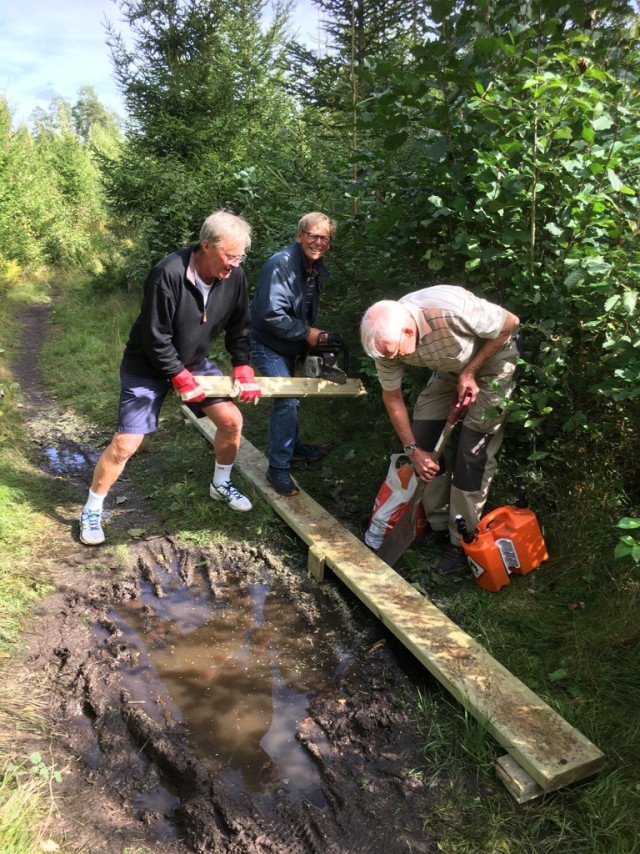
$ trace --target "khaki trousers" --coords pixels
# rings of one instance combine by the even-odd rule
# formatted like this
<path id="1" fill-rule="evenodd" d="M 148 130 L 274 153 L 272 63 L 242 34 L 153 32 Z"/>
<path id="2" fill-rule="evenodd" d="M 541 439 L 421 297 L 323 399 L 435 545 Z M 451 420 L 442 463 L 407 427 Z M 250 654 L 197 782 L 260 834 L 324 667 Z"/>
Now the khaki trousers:
<path id="1" fill-rule="evenodd" d="M 513 340 L 481 367 L 481 375 L 476 378 L 480 390 L 478 396 L 467 412 L 460 430 L 453 472 L 447 470 L 445 456 L 441 460 L 440 473 L 427 484 L 423 498 L 426 517 L 433 530 L 448 530 L 453 544 L 460 544 L 460 535 L 455 525 L 455 515 L 461 515 L 470 531 L 474 531 L 482 514 L 497 465 L 497 455 L 503 440 L 505 422 L 507 415 L 504 405 L 513 393 L 518 355 L 516 344 Z M 419 446 L 428 451 L 433 451 L 447 419 L 451 403 L 457 387 L 457 376 L 435 371 L 416 401 L 413 413 L 413 431 Z"/>

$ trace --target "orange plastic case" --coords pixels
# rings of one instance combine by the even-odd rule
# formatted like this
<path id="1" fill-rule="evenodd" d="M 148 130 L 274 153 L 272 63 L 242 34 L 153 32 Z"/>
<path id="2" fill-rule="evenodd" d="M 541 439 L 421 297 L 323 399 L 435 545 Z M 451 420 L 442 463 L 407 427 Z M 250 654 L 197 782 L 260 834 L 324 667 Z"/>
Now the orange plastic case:
<path id="1" fill-rule="evenodd" d="M 545 543 L 535 514 L 529 508 L 520 508 L 514 505 L 508 505 L 493 510 L 481 519 L 473 543 L 460 543 L 467 555 L 477 585 L 491 592 L 496 592 L 509 583 L 509 574 L 524 575 L 537 568 L 548 556 Z"/>

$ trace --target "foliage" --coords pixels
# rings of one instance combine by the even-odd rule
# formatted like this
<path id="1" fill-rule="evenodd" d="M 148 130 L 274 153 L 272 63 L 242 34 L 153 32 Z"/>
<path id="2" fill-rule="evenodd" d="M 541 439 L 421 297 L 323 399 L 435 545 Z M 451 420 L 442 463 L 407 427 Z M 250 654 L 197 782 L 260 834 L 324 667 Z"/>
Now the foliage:
<path id="1" fill-rule="evenodd" d="M 414 45 L 412 63 L 386 61 L 371 66 L 363 76 L 378 89 L 362 122 L 387 134 L 383 145 L 372 152 L 375 169 L 362 194 L 377 189 L 377 174 L 387 175 L 383 201 L 369 202 L 368 232 L 373 240 L 389 244 L 391 261 L 401 262 L 397 250 L 411 257 L 423 276 L 464 283 L 516 311 L 525 325 L 527 366 L 522 387 L 520 411 L 512 414 L 512 423 L 519 423 L 530 442 L 542 443 L 545 454 L 559 452 L 563 432 L 597 433 L 611 447 L 617 441 L 624 456 L 638 409 L 640 365 L 640 328 L 635 310 L 640 256 L 636 247 L 638 200 L 635 188 L 640 160 L 640 141 L 635 120 L 639 105 L 637 37 L 625 4 L 619 3 L 605 15 L 584 21 L 580 10 L 544 2 L 467 4 L 442 2 L 433 5 L 431 39 Z"/>
<path id="2" fill-rule="evenodd" d="M 45 263 L 80 264 L 88 267 L 97 265 L 96 253 L 100 252 L 105 230 L 105 208 L 99 167 L 96 159 L 98 148 L 103 155 L 111 149 L 104 133 L 97 138 L 88 131 L 89 116 L 84 117 L 86 140 L 76 134 L 73 127 L 71 106 L 62 99 L 53 99 L 49 111 L 39 109 L 33 112 L 34 135 L 23 125 L 15 132 L 11 130 L 11 114 L 4 99 L 0 99 L 0 269 L 11 263 L 26 267 L 37 267 Z"/>
<path id="3" fill-rule="evenodd" d="M 640 543 L 632 533 L 621 535 L 614 553 L 615 558 L 625 558 L 629 557 L 634 561 L 636 568 L 640 567 Z M 637 531 L 640 527 L 640 519 L 626 517 L 617 522 L 617 527 L 624 531 Z"/>
<path id="4" fill-rule="evenodd" d="M 35 851 L 56 851 L 60 848 L 53 840 L 46 838 L 45 833 L 50 813 L 47 818 L 47 808 L 51 809 L 51 784 L 62 779 L 59 771 L 46 765 L 39 754 L 33 753 L 29 758 L 29 762 L 22 765 L 9 761 L 0 769 L 0 838 L 2 842 L 2 851 L 8 854 L 31 854 Z"/>
<path id="5" fill-rule="evenodd" d="M 154 260 L 194 239 L 204 218 L 213 210 L 223 206 L 248 217 L 255 226 L 267 218 L 261 199 L 268 198 L 274 185 L 286 183 L 288 168 L 272 170 L 270 163 L 280 162 L 295 149 L 297 129 L 294 110 L 283 91 L 281 62 L 287 6 L 277 4 L 272 22 L 264 29 L 261 23 L 267 0 L 243 0 L 233 6 L 213 0 L 164 0 L 151 6 L 144 0 L 125 0 L 119 5 L 132 39 L 132 47 L 111 27 L 110 41 L 116 76 L 129 112 L 128 134 L 121 155 L 110 171 L 109 197 L 119 215 L 143 230 Z"/>

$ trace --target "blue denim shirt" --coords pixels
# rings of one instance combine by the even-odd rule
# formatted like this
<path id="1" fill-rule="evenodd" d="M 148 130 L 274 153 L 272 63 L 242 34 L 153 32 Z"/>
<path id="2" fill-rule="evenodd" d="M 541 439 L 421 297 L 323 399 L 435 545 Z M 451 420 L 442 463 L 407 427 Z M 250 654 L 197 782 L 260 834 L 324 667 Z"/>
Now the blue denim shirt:
<path id="1" fill-rule="evenodd" d="M 311 305 L 311 311 L 307 313 L 307 285 L 308 273 L 302 246 L 296 242 L 271 256 L 261 270 L 255 294 L 250 307 L 252 335 L 270 349 L 286 355 L 301 355 L 306 352 L 306 337 L 317 316 L 322 286 L 329 274 L 321 258 L 312 265 L 318 274 L 318 284 Z"/>

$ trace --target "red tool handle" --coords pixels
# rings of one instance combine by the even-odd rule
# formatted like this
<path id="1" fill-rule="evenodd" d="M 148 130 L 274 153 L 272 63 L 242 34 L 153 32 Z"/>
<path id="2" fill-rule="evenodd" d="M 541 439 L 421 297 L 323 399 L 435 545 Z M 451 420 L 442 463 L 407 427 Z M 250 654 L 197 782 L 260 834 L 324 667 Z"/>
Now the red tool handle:
<path id="1" fill-rule="evenodd" d="M 446 424 L 439 439 L 432 453 L 432 459 L 437 463 L 442 453 L 452 431 L 457 422 L 468 410 L 472 400 L 472 393 L 471 389 L 466 389 L 462 399 L 459 401 L 457 391 L 452 402 Z"/>
<path id="2" fill-rule="evenodd" d="M 465 414 L 471 404 L 473 394 L 471 389 L 467 388 L 463 396 L 462 400 L 458 400 L 457 394 L 452 402 L 448 418 L 449 422 L 454 424 L 459 420 L 461 416 Z"/>

